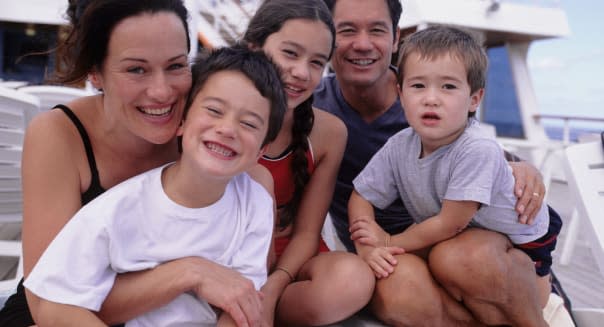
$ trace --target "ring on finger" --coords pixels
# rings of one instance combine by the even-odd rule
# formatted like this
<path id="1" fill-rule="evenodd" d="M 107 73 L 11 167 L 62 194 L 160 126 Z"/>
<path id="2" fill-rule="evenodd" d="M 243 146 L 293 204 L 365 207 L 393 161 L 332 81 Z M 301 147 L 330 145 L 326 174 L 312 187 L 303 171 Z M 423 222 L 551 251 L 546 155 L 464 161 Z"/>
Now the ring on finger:
<path id="1" fill-rule="evenodd" d="M 535 192 L 534 191 L 532 195 L 535 197 L 539 197 L 541 195 L 539 193 Z"/>

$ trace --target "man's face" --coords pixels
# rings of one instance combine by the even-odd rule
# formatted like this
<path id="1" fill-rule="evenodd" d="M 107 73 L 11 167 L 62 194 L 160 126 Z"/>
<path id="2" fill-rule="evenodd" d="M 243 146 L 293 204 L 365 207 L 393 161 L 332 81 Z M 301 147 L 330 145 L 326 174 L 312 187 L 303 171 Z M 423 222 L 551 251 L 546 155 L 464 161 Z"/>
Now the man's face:
<path id="1" fill-rule="evenodd" d="M 386 77 L 393 54 L 397 49 L 392 23 L 386 0 L 337 0 L 333 12 L 333 17 L 336 29 L 336 47 L 332 61 L 332 66 L 341 84 L 348 84 L 354 86 L 371 86 L 381 79 Z"/>

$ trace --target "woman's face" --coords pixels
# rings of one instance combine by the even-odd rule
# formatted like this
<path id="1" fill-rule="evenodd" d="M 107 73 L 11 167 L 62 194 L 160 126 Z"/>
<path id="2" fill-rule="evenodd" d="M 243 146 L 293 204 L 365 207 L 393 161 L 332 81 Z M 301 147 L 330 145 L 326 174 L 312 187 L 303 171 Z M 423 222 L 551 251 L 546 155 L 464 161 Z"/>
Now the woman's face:
<path id="1" fill-rule="evenodd" d="M 292 19 L 285 22 L 280 30 L 270 35 L 266 40 L 262 49 L 281 68 L 285 91 L 288 97 L 288 108 L 293 109 L 310 97 L 320 81 L 323 70 L 328 61 L 331 50 L 332 36 L 327 26 L 322 21 L 303 19 Z"/>
<path id="2" fill-rule="evenodd" d="M 104 113 L 112 122 L 112 127 L 118 130 L 124 129 L 153 144 L 163 144 L 172 140 L 181 121 L 186 96 L 191 86 L 191 76 L 187 58 L 187 47 L 186 30 L 177 15 L 166 11 L 152 14 L 147 13 L 125 19 L 116 25 L 109 40 L 107 56 L 100 72 L 93 72 L 92 79 L 95 87 L 104 89 Z"/>

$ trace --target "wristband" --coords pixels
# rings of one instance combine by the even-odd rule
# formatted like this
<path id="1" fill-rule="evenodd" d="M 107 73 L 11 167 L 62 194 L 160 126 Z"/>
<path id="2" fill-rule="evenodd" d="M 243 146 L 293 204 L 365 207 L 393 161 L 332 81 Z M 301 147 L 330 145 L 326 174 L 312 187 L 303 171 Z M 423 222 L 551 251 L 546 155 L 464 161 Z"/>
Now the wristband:
<path id="1" fill-rule="evenodd" d="M 292 282 L 296 281 L 295 280 L 294 276 L 285 268 L 278 266 L 274 268 L 276 269 L 274 270 L 279 270 L 287 274 L 291 281 Z"/>

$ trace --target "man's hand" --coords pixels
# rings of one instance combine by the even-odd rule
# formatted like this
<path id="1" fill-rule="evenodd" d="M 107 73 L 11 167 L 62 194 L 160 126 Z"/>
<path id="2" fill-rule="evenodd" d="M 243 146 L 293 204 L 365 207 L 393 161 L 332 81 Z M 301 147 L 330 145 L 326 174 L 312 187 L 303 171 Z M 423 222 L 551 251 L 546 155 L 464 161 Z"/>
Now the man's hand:
<path id="1" fill-rule="evenodd" d="M 510 162 L 515 180 L 514 192 L 518 200 L 516 206 L 516 210 L 519 214 L 519 222 L 525 224 L 532 224 L 542 204 L 545 197 L 545 186 L 541 174 L 535 167 L 528 163 L 524 162 Z"/>

